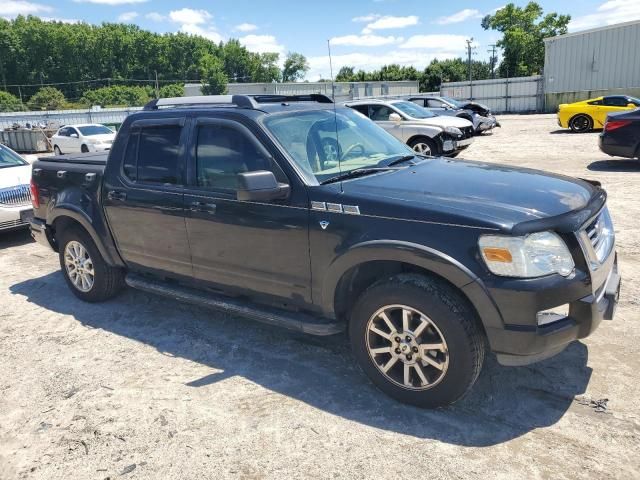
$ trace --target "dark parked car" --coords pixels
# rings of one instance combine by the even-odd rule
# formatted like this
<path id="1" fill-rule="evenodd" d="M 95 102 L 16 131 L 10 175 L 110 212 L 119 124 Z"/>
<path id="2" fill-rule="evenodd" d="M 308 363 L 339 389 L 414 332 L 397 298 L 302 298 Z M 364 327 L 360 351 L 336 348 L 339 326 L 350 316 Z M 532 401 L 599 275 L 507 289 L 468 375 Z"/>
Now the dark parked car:
<path id="1" fill-rule="evenodd" d="M 599 137 L 599 146 L 601 150 L 609 155 L 630 158 L 636 158 L 640 159 L 640 108 L 628 112 L 609 114 L 605 123 L 603 131 Z"/>
<path id="2" fill-rule="evenodd" d="M 109 153 L 94 153 L 42 158 L 33 164 L 34 217 L 31 224 L 33 237 L 57 252 L 65 280 L 76 297 L 91 302 L 107 300 L 126 285 L 318 336 L 348 332 L 355 359 L 379 389 L 402 401 L 425 407 L 447 405 L 462 397 L 477 380 L 487 348 L 505 365 L 523 365 L 552 356 L 577 339 L 590 335 L 603 319 L 612 319 L 620 284 L 612 223 L 606 204 L 606 192 L 595 182 L 492 164 L 422 156 L 353 109 L 335 106 L 326 96 L 234 96 L 158 99 L 126 118 Z M 336 151 L 325 152 L 326 138 L 334 139 Z"/>
<path id="3" fill-rule="evenodd" d="M 495 117 L 487 106 L 475 102 L 465 101 L 461 101 L 448 97 L 428 95 L 417 95 L 407 98 L 411 101 L 430 110 L 437 115 L 454 116 L 466 119 L 472 122 L 476 133 L 480 133 L 494 128 L 500 126 Z"/>

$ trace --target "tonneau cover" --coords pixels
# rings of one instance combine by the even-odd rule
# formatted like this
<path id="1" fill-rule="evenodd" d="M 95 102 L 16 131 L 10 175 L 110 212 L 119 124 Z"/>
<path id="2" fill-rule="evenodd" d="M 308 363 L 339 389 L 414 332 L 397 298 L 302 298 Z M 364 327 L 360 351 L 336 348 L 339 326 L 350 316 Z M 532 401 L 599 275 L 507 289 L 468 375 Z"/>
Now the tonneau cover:
<path id="1" fill-rule="evenodd" d="M 68 163 L 72 164 L 76 163 L 83 164 L 105 165 L 108 157 L 108 151 L 102 151 L 100 152 L 78 153 L 74 154 L 58 155 L 42 157 L 38 157 L 38 161 L 51 162 Z"/>

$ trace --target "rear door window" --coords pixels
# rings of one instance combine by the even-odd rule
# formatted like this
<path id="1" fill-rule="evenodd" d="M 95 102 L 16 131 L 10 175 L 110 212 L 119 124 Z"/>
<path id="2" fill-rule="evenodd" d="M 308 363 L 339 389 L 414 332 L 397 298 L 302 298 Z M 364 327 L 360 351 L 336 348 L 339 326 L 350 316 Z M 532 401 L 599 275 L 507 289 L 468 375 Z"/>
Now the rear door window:
<path id="1" fill-rule="evenodd" d="M 166 185 L 175 185 L 179 183 L 179 166 L 181 127 L 177 126 L 152 126 L 141 129 L 139 135 L 137 161 L 137 182 L 142 183 Z"/>

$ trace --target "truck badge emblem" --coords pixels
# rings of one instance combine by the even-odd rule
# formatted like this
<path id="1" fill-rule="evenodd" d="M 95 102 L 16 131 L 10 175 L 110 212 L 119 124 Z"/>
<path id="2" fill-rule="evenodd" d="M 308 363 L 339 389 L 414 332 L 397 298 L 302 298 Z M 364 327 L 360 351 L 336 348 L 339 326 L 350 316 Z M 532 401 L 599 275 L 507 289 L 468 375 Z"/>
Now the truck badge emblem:
<path id="1" fill-rule="evenodd" d="M 320 225 L 323 230 L 326 230 L 327 226 L 328 228 L 329 222 L 327 221 L 323 220 L 319 222 Z"/>

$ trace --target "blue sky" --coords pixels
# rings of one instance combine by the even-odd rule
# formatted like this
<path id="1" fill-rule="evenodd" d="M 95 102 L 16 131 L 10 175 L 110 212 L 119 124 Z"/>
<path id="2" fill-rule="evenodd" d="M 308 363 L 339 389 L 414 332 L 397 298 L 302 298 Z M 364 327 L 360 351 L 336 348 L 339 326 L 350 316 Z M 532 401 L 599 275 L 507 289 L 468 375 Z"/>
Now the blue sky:
<path id="1" fill-rule="evenodd" d="M 421 69 L 434 58 L 447 58 L 464 55 L 465 38 L 473 37 L 475 45 L 474 58 L 487 59 L 489 45 L 500 39 L 497 32 L 483 31 L 480 25 L 481 18 L 508 3 L 504 0 L 461 1 L 407 0 L 326 0 L 316 1 L 294 0 L 188 0 L 181 2 L 158 0 L 2 0 L 0 16 L 12 18 L 19 14 L 32 14 L 47 18 L 68 21 L 84 21 L 95 24 L 118 21 L 136 24 L 143 28 L 158 32 L 182 31 L 205 36 L 215 41 L 237 38 L 249 49 L 255 51 L 276 51 L 284 55 L 288 51 L 297 51 L 307 56 L 311 67 L 307 77 L 311 81 L 330 76 L 326 39 L 331 39 L 334 73 L 345 64 L 368 70 L 389 63 L 411 65 Z M 572 14 L 570 30 L 574 31 L 640 18 L 640 0 L 583 0 L 571 2 L 555 0 L 541 0 L 544 10 Z M 527 1 L 515 1 L 520 6 Z"/>

